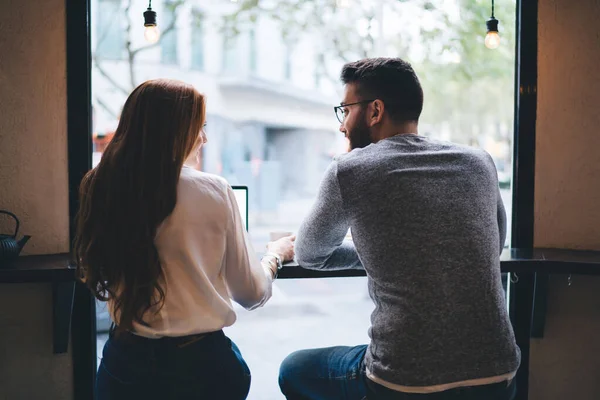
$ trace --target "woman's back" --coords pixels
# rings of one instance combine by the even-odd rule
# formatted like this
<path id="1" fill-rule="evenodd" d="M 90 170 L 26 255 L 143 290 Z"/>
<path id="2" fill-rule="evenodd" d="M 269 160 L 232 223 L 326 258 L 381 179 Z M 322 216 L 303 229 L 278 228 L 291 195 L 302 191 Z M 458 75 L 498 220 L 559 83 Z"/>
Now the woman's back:
<path id="1" fill-rule="evenodd" d="M 249 309 L 261 306 L 270 298 L 272 282 L 282 261 L 293 258 L 293 237 L 270 244 L 272 252 L 260 263 L 248 239 L 232 189 L 223 178 L 197 171 L 184 165 L 197 157 L 205 142 L 205 97 L 192 86 L 178 81 L 160 79 L 143 83 L 134 90 L 126 101 L 114 138 L 107 147 L 99 164 L 83 178 L 80 187 L 80 203 L 74 252 L 81 278 L 97 298 L 108 302 L 112 318 L 116 325 L 104 347 L 102 360 L 98 370 L 96 392 L 98 400 L 140 398 L 151 399 L 246 398 L 250 383 L 249 370 L 238 349 L 221 330 L 235 322 L 231 299 Z"/>
<path id="2" fill-rule="evenodd" d="M 257 260 L 246 255 L 253 252 L 241 228 L 241 220 L 229 185 L 223 178 L 183 166 L 177 188 L 177 201 L 173 211 L 158 228 L 155 241 L 164 277 L 162 284 L 165 291 L 165 303 L 157 313 L 147 313 L 144 320 L 147 326 L 134 322 L 135 333 L 147 337 L 180 336 L 219 330 L 234 323 L 236 318 L 229 296 L 230 285 L 234 296 L 239 295 L 241 302 L 250 309 L 270 297 L 270 284 Z M 238 290 L 236 283 L 248 280 L 253 283 L 254 290 Z"/>

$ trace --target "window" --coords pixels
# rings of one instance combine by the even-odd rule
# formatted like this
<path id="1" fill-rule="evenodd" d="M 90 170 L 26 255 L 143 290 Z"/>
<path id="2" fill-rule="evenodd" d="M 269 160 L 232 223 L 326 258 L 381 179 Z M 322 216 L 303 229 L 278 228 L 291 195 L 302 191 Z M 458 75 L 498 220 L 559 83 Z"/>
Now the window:
<path id="1" fill-rule="evenodd" d="M 293 48 L 292 44 L 286 41 L 285 46 L 285 50 L 284 71 L 284 79 L 289 82 L 292 78 L 292 66 Z"/>
<path id="2" fill-rule="evenodd" d="M 254 27 L 249 30 L 248 34 L 249 44 L 249 71 L 253 74 L 257 72 L 257 49 L 256 34 L 256 30 Z"/>
<path id="3" fill-rule="evenodd" d="M 322 79 L 325 72 L 324 70 L 325 66 L 325 56 L 323 53 L 319 53 L 316 58 L 315 62 L 314 73 L 314 84 L 316 88 L 320 88 L 321 86 Z"/>
<path id="4" fill-rule="evenodd" d="M 204 32 L 204 17 L 203 13 L 195 9 L 192 15 L 191 38 L 191 46 L 190 50 L 191 54 L 191 68 L 197 70 L 201 71 L 205 69 L 204 60 L 204 53 L 205 49 L 204 44 L 205 37 Z"/>
<path id="5" fill-rule="evenodd" d="M 366 329 L 370 326 L 370 313 L 375 309 L 367 291 L 366 278 L 332 278 L 328 279 L 282 280 L 275 282 L 273 296 L 266 307 L 249 312 L 239 307 L 234 308 L 239 320 L 231 327 L 225 329 L 225 333 L 237 344 L 252 373 L 252 382 L 248 400 L 275 400 L 283 399 L 278 387 L 277 381 L 279 366 L 284 358 L 291 353 L 302 348 L 314 348 L 341 345 L 353 346 L 370 342 Z"/>
<path id="6" fill-rule="evenodd" d="M 165 2 L 163 9 L 163 20 L 162 24 L 165 28 L 160 42 L 161 54 L 161 62 L 165 64 L 178 64 L 178 33 L 176 17 L 176 3 Z"/>
<path id="7" fill-rule="evenodd" d="M 95 58 L 100 59 L 119 59 L 123 58 L 125 49 L 125 34 L 122 24 L 123 9 L 121 7 L 121 0 L 99 0 L 97 9 L 95 14 L 96 18 L 95 30 L 96 34 L 95 49 Z"/>
<path id="8" fill-rule="evenodd" d="M 208 98 L 208 143 L 203 150 L 202 170 L 223 176 L 233 185 L 249 186 L 249 229 L 254 248 L 260 254 L 272 231 L 295 231 L 313 203 L 322 176 L 332 157 L 347 151 L 347 143 L 338 130 L 338 123 L 331 108 L 341 100 L 340 69 L 345 62 L 368 56 L 399 56 L 409 60 L 417 71 L 425 92 L 425 109 L 420 122 L 421 134 L 482 148 L 489 152 L 496 163 L 503 197 L 510 223 L 511 200 L 515 12 L 515 0 L 510 0 L 495 10 L 501 25 L 502 45 L 494 51 L 484 48 L 485 21 L 490 4 L 473 0 L 458 2 L 431 1 L 426 8 L 416 1 L 379 0 L 371 2 L 353 1 L 350 8 L 341 3 L 310 0 L 284 14 L 279 7 L 260 8 L 246 2 L 228 3 L 226 7 L 211 7 L 204 10 L 198 24 L 192 22 L 191 48 L 179 47 L 181 54 L 190 52 L 192 69 L 204 70 L 206 61 L 216 59 L 222 70 L 195 82 L 193 72 L 176 67 L 173 76 L 196 85 Z M 367 299 L 365 278 L 337 278 L 333 279 L 278 281 L 275 286 L 273 298 L 264 308 L 250 313 L 238 309 L 238 322 L 226 331 L 240 347 L 254 373 L 249 399 L 281 398 L 276 380 L 277 369 L 283 357 L 293 350 L 306 347 L 365 343 L 372 303 Z M 123 104 L 126 96 L 100 74 L 94 63 L 93 97 L 101 97 L 105 104 Z M 118 113 L 110 114 L 98 102 L 94 122 L 96 132 L 105 126 L 116 127 Z M 144 63 L 137 61 L 132 67 L 137 79 L 158 77 L 144 68 Z M 236 73 L 246 60 L 249 71 L 261 78 L 238 76 L 234 80 L 222 78 Z M 165 57 L 166 34 L 156 63 L 174 64 Z M 103 67 L 116 78 L 123 71 L 116 65 Z M 284 29 L 294 36 L 294 47 L 285 44 Z M 247 29 L 253 17 L 260 32 Z M 159 17 L 165 26 L 169 24 L 167 12 Z M 177 40 L 173 39 L 174 57 L 177 61 Z M 285 5 L 287 0 L 272 0 L 277 5 Z M 223 29 L 203 29 L 214 25 Z M 268 36 L 268 42 L 256 40 Z"/>
<path id="9" fill-rule="evenodd" d="M 223 37 L 222 62 L 222 72 L 227 73 L 232 73 L 238 71 L 238 64 L 237 66 L 238 58 L 238 51 L 237 47 L 238 43 L 238 37 L 236 33 L 226 33 Z"/>

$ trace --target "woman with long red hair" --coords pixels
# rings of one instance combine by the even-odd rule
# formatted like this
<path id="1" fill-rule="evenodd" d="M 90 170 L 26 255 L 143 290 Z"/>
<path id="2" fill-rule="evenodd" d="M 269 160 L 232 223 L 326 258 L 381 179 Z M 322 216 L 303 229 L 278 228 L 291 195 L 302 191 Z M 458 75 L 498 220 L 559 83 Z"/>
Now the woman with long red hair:
<path id="1" fill-rule="evenodd" d="M 257 259 L 245 231 L 232 189 L 223 178 L 187 167 L 197 156 L 206 139 L 204 130 L 206 99 L 195 88 L 182 82 L 170 80 L 152 80 L 139 85 L 127 99 L 114 137 L 108 145 L 99 164 L 84 177 L 80 189 L 80 203 L 74 252 L 81 278 L 99 300 L 107 301 L 114 326 L 105 345 L 96 383 L 97 399 L 245 399 L 249 390 L 250 372 L 237 347 L 224 335 L 222 328 L 232 325 L 236 318 L 231 298 L 249 310 L 261 306 L 270 298 L 272 283 L 282 262 L 294 258 L 293 237 L 285 237 L 267 245 L 268 252 L 261 261 Z"/>

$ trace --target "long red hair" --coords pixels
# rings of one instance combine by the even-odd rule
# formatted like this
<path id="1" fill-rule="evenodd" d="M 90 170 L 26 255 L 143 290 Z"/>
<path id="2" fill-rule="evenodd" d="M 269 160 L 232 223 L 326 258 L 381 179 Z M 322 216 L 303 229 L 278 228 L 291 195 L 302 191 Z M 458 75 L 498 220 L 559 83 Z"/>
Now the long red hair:
<path id="1" fill-rule="evenodd" d="M 108 145 L 99 164 L 83 178 L 80 188 L 80 205 L 77 217 L 77 230 L 74 245 L 74 256 L 82 279 L 99 300 L 111 300 L 118 330 L 131 330 L 134 322 L 143 323 L 144 315 L 150 310 L 158 311 L 164 302 L 165 292 L 161 284 L 162 268 L 154 241 L 157 228 L 174 209 L 177 199 L 177 186 L 181 170 L 186 159 L 202 140 L 201 133 L 205 120 L 205 98 L 192 86 L 176 80 L 150 80 L 137 87 L 126 100 L 115 135 Z"/>

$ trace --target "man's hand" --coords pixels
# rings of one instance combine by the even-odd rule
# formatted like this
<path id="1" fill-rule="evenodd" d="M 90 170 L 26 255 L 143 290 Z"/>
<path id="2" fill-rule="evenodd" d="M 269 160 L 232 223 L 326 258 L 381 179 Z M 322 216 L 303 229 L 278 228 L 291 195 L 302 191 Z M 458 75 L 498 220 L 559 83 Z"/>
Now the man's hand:
<path id="1" fill-rule="evenodd" d="M 283 237 L 275 241 L 269 242 L 266 247 L 268 252 L 272 252 L 278 254 L 281 258 L 282 262 L 289 261 L 293 260 L 295 255 L 294 244 L 296 238 L 295 234 L 290 236 Z"/>

